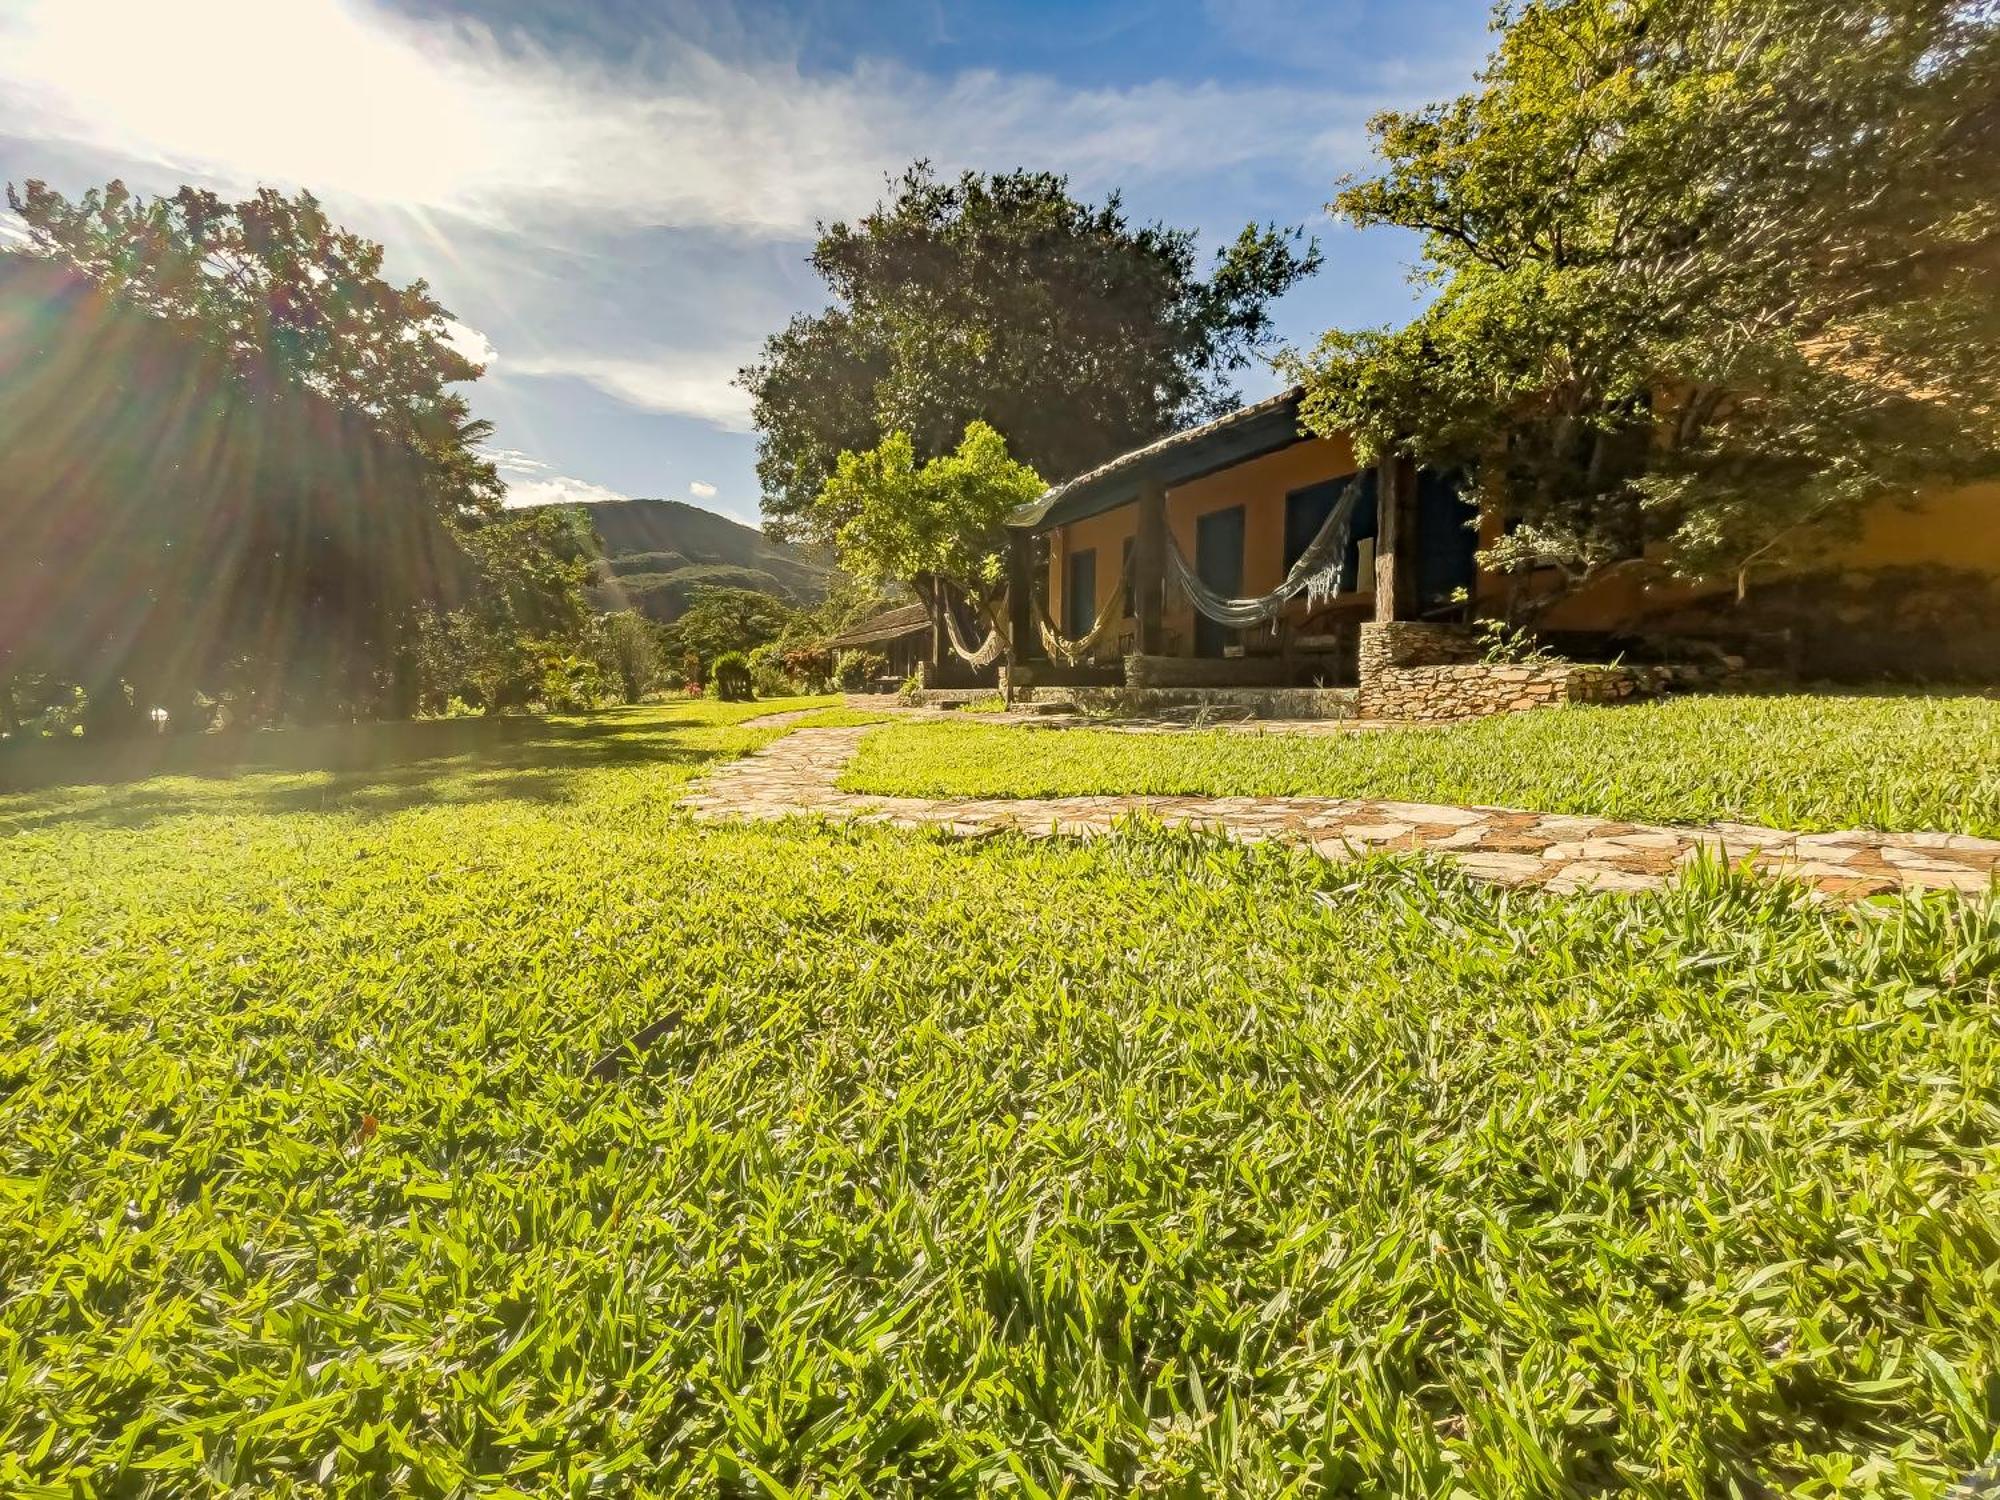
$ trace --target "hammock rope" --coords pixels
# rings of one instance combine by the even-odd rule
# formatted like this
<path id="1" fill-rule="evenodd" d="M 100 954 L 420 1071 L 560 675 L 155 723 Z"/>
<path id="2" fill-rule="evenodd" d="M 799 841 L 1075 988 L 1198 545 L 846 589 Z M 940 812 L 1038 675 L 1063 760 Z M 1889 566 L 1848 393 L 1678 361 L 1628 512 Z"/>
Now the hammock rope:
<path id="1" fill-rule="evenodd" d="M 949 642 L 954 653 L 969 666 L 977 670 L 999 661 L 1006 651 L 1007 639 L 997 626 L 990 629 L 984 641 L 976 648 L 968 646 L 958 624 L 956 611 L 947 604 L 944 611 Z"/>
<path id="2" fill-rule="evenodd" d="M 1128 557 L 1091 626 L 1084 636 L 1073 640 L 1060 634 L 1050 621 L 1045 608 L 1037 600 L 1035 612 L 1037 629 L 1044 649 L 1050 658 L 1066 666 L 1075 667 L 1084 662 L 1112 624 L 1123 617 L 1122 604 L 1127 573 L 1131 566 Z"/>
<path id="3" fill-rule="evenodd" d="M 1363 475 L 1359 472 L 1348 480 L 1318 532 L 1275 590 L 1261 596 L 1239 599 L 1220 595 L 1203 583 L 1170 532 L 1167 539 L 1169 575 L 1197 611 L 1219 624 L 1238 629 L 1275 621 L 1287 603 L 1303 593 L 1310 609 L 1337 593 L 1354 512 L 1361 496 Z"/>

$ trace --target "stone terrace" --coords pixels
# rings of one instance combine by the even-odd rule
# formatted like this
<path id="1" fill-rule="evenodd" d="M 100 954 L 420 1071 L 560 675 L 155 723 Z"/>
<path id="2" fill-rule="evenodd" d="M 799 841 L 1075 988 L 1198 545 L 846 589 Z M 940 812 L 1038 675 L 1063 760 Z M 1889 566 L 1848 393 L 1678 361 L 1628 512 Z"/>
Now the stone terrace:
<path id="1" fill-rule="evenodd" d="M 799 729 L 750 756 L 718 769 L 696 783 L 683 804 L 701 821 L 765 821 L 807 816 L 940 829 L 965 838 L 1010 831 L 1031 837 L 1104 835 L 1123 819 L 1144 815 L 1170 827 L 1206 828 L 1243 843 L 1270 840 L 1307 847 L 1332 860 L 1380 850 L 1427 850 L 1449 858 L 1468 874 L 1504 884 L 1564 892 L 1650 889 L 1664 884 L 1677 868 L 1707 853 L 1809 883 L 1825 897 L 1851 899 L 1912 887 L 1984 892 L 2000 870 L 2000 841 L 1946 833 L 1797 833 L 1728 823 L 1699 828 L 1639 824 L 1584 816 L 1393 801 L 1339 798 L 1102 796 L 1010 800 L 879 797 L 842 791 L 836 780 L 869 728 Z"/>

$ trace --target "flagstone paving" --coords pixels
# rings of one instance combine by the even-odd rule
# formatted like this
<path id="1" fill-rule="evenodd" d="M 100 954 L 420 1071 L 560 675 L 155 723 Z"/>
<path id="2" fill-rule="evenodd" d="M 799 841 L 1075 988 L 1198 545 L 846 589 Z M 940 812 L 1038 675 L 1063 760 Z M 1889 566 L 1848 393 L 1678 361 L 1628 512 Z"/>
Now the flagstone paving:
<path id="1" fill-rule="evenodd" d="M 836 781 L 869 727 L 800 729 L 696 782 L 683 802 L 699 821 L 765 821 L 810 816 L 914 828 L 931 827 L 969 838 L 1010 831 L 1030 837 L 1101 837 L 1126 818 L 1143 815 L 1171 827 L 1199 827 L 1245 843 L 1271 840 L 1309 847 L 1326 858 L 1343 859 L 1378 850 L 1427 850 L 1446 856 L 1468 874 L 1503 884 L 1562 892 L 1654 889 L 1703 852 L 1808 882 L 1827 897 L 1851 899 L 1913 886 L 1983 893 L 2000 873 L 2000 841 L 1938 831 L 1890 834 L 1862 831 L 1802 833 L 1726 823 L 1697 828 L 1651 825 L 1574 815 L 1371 799 L 1120 795 L 1023 799 L 877 797 L 841 790 Z"/>

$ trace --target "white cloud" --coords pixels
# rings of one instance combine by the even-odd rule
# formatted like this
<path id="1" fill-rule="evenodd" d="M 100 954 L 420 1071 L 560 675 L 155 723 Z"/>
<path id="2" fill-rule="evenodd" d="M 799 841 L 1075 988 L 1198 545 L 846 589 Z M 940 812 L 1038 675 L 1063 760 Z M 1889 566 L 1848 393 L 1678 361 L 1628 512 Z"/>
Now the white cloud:
<path id="1" fill-rule="evenodd" d="M 509 358 L 495 373 L 507 377 L 553 377 L 579 379 L 629 404 L 648 411 L 692 417 L 733 433 L 752 431 L 750 394 L 732 384 L 738 360 L 713 351 L 689 355 L 663 354 L 651 359 L 596 355 L 584 353 Z"/>
<path id="2" fill-rule="evenodd" d="M 808 73 L 789 61 L 729 61 L 686 43 L 631 49 L 665 63 L 648 71 L 550 51 L 471 23 L 418 25 L 353 0 L 17 0 L 0 31 L 0 132 L 82 145 L 227 181 L 301 183 L 333 196 L 513 223 L 590 213 L 598 222 L 733 230 L 762 236 L 801 237 L 819 217 L 852 213 L 878 196 L 883 174 L 922 154 L 946 169 L 1061 162 L 1087 183 L 1195 175 L 1266 160 L 1317 179 L 1352 165 L 1361 120 L 1390 99 L 1379 90 L 1172 83 L 1080 90 L 1048 78 L 977 70 L 943 78 L 873 61 L 834 73 Z"/>
<path id="3" fill-rule="evenodd" d="M 509 448 L 487 448 L 480 450 L 482 456 L 494 462 L 503 475 L 532 475 L 548 472 L 550 465 L 520 450 Z"/>
<path id="4" fill-rule="evenodd" d="M 690 495 L 699 499 L 712 499 L 718 494 L 717 485 L 697 480 L 689 483 L 688 490 Z"/>
<path id="5" fill-rule="evenodd" d="M 482 332 L 454 318 L 446 318 L 444 341 L 466 358 L 479 365 L 490 368 L 498 357 L 495 347 Z"/>
<path id="6" fill-rule="evenodd" d="M 506 486 L 505 506 L 512 508 L 563 503 L 622 501 L 631 498 L 622 492 L 593 482 L 554 472 L 549 464 L 518 449 L 506 448 L 485 448 L 480 453 L 495 464 Z"/>
<path id="7" fill-rule="evenodd" d="M 546 504 L 626 501 L 632 497 L 603 485 L 564 475 L 552 475 L 546 478 L 508 482 L 505 503 L 508 508 L 521 508 Z"/>

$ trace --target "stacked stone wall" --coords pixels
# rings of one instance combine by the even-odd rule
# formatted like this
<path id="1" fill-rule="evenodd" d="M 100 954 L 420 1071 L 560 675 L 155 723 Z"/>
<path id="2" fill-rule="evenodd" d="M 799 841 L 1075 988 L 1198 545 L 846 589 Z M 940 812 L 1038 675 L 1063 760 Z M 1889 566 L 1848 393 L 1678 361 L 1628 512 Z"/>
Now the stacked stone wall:
<path id="1" fill-rule="evenodd" d="M 1728 669 L 1679 665 L 1601 665 L 1552 660 L 1508 663 L 1482 661 L 1479 637 L 1470 627 L 1417 622 L 1378 622 L 1363 625 L 1359 653 L 1359 685 L 1356 707 L 1361 717 L 1425 722 L 1466 719 L 1568 703 L 1606 704 L 1653 696 L 1663 692 L 1717 686 Z"/>

